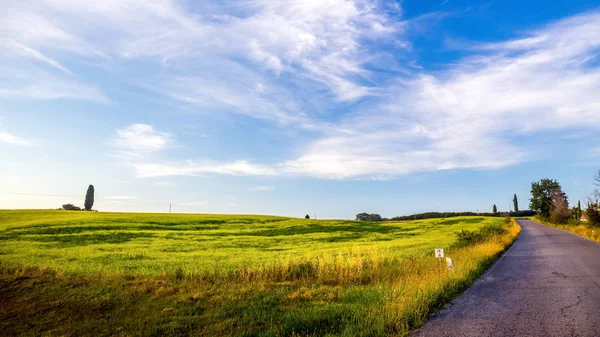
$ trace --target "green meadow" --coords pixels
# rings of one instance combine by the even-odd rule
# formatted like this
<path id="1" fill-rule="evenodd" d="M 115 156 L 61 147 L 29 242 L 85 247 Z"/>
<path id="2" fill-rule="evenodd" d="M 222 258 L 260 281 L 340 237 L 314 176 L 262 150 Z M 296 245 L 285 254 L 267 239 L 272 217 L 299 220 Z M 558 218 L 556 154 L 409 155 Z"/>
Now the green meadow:
<path id="1" fill-rule="evenodd" d="M 405 335 L 423 323 L 431 312 L 466 288 L 518 235 L 519 227 L 498 217 L 462 217 L 401 222 L 363 222 L 339 220 L 310 220 L 272 216 L 109 213 L 66 211 L 0 211 L 0 297 L 5 305 L 0 313 L 0 330 L 12 335 L 132 335 L 267 336 L 374 336 Z M 454 259 L 455 271 L 449 271 L 433 257 L 433 249 L 442 247 Z M 459 242 L 457 233 L 462 231 L 468 233 Z"/>

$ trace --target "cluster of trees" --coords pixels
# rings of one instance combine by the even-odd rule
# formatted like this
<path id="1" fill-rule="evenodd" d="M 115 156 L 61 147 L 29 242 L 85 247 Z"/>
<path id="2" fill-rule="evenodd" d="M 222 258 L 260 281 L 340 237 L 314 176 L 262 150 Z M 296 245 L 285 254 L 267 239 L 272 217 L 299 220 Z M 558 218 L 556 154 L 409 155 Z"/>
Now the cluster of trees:
<path id="1" fill-rule="evenodd" d="M 95 190 L 93 185 L 89 185 L 88 189 L 87 190 L 84 202 L 84 210 L 89 211 L 91 211 L 94 203 L 94 196 Z M 62 205 L 62 209 L 65 210 L 73 210 L 77 211 L 82 210 L 81 208 L 70 203 Z"/>
<path id="2" fill-rule="evenodd" d="M 460 216 L 475 216 L 479 213 L 471 212 L 427 212 L 423 213 L 415 214 L 403 216 L 397 216 L 390 219 L 396 221 L 414 220 L 418 220 L 434 218 L 442 218 Z"/>
<path id="3" fill-rule="evenodd" d="M 582 215 L 586 215 L 589 225 L 600 226 L 600 206 L 599 202 L 600 196 L 600 169 L 594 176 L 595 189 L 588 201 L 586 211 L 582 210 L 580 201 L 579 200 L 576 207 L 569 208 L 569 204 L 568 197 L 557 180 L 545 178 L 531 184 L 531 195 L 530 208 L 537 211 L 540 217 L 547 221 L 559 224 L 565 224 L 572 221 L 577 223 Z"/>
<path id="4" fill-rule="evenodd" d="M 485 213 L 467 212 L 428 212 L 424 213 L 421 213 L 403 216 L 397 216 L 389 219 L 395 221 L 418 220 L 434 218 L 442 218 L 462 216 L 500 216 L 504 215 L 498 212 L 494 213 L 490 213 L 484 212 Z M 527 216 L 532 216 L 536 215 L 536 211 L 527 210 L 522 211 L 512 212 L 508 214 L 512 217 Z"/>
<path id="5" fill-rule="evenodd" d="M 364 213 L 360 213 L 356 215 L 356 220 L 363 221 L 373 221 L 371 222 L 379 221 L 383 221 L 384 219 L 378 214 L 372 213 L 374 214 Z"/>

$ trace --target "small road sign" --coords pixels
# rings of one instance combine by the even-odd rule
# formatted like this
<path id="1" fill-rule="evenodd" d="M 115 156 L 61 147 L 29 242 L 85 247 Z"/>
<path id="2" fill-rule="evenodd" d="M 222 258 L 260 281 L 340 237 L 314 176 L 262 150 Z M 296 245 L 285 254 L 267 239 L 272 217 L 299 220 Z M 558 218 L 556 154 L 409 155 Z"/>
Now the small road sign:
<path id="1" fill-rule="evenodd" d="M 435 249 L 435 257 L 438 258 L 443 258 L 444 256 L 444 250 L 442 248 L 439 248 Z"/>

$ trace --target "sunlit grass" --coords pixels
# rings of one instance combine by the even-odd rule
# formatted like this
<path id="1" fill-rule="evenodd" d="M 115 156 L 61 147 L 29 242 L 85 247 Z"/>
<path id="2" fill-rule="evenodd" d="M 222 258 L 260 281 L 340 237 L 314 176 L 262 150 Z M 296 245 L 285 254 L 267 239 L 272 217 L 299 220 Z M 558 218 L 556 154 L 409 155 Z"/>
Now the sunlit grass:
<path id="1" fill-rule="evenodd" d="M 372 336 L 403 335 L 424 322 L 430 312 L 466 288 L 519 233 L 519 226 L 504 224 L 501 218 L 466 217 L 391 223 L 372 223 L 330 220 L 322 221 L 263 216 L 136 214 L 114 213 L 1 211 L 0 216 L 0 256 L 2 289 L 11 289 L 17 295 L 9 302 L 16 308 L 20 303 L 30 309 L 52 313 L 52 321 L 61 323 L 23 328 L 24 322 L 48 321 L 48 317 L 29 315 L 4 317 L 0 313 L 0 328 L 15 334 L 50 331 L 54 334 L 92 335 L 117 328 L 131 335 L 201 335 L 208 336 L 251 335 Z M 486 226 L 503 226 L 506 231 L 483 242 L 461 248 L 452 248 L 459 230 L 477 230 Z M 455 272 L 449 271 L 433 257 L 433 248 L 443 247 L 454 260 Z M 84 321 L 70 319 L 74 309 L 86 317 Z M 64 305 L 53 307 L 57 301 Z"/>
<path id="2" fill-rule="evenodd" d="M 584 221 L 577 225 L 571 224 L 557 224 L 544 221 L 538 218 L 534 218 L 532 219 L 547 226 L 563 229 L 594 241 L 600 242 L 600 227 L 593 227 L 588 225 Z"/>

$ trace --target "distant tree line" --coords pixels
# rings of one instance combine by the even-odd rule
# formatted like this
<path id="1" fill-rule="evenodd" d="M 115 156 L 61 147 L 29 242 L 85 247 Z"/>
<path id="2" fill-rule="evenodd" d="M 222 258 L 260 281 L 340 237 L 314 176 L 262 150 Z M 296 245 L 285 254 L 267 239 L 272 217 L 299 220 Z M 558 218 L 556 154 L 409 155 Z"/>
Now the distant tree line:
<path id="1" fill-rule="evenodd" d="M 442 218 L 464 216 L 492 216 L 499 217 L 505 215 L 506 213 L 493 213 L 460 212 L 428 212 L 424 213 L 421 213 L 403 216 L 397 216 L 388 220 L 396 221 L 417 220 L 436 218 Z M 536 211 L 526 210 L 515 212 L 509 212 L 508 214 L 512 217 L 532 216 L 536 215 Z"/>
<path id="2" fill-rule="evenodd" d="M 363 221 L 369 221 L 373 222 L 382 221 L 385 220 L 378 214 L 372 213 L 374 214 L 364 213 L 360 213 L 356 215 L 356 220 Z"/>

